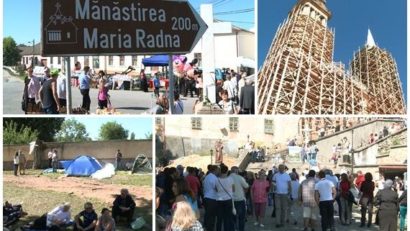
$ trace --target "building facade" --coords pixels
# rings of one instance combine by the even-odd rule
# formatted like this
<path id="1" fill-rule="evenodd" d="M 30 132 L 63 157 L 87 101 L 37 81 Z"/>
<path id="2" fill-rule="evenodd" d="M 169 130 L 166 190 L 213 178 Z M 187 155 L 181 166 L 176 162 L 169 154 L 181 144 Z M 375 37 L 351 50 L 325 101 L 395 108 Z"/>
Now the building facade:
<path id="1" fill-rule="evenodd" d="M 334 62 L 333 58 L 334 50 L 334 30 L 327 27 L 327 22 L 331 19 L 331 14 L 324 0 L 299 0 L 289 14 L 287 19 L 279 27 L 264 63 L 258 75 L 258 112 L 266 114 L 405 114 L 405 108 L 402 89 L 395 61 L 387 51 L 376 46 L 370 32 L 367 44 L 355 55 L 350 72 L 347 72 L 345 66 L 341 63 Z M 375 75 L 377 82 L 370 84 L 368 77 Z"/>

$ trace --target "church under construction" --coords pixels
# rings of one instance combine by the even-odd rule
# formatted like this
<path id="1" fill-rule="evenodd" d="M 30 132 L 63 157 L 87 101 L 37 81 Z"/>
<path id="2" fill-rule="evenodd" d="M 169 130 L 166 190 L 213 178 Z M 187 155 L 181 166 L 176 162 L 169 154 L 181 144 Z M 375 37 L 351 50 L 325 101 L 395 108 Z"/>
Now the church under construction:
<path id="1" fill-rule="evenodd" d="M 405 114 L 405 105 L 403 92 L 395 60 L 389 52 L 377 46 L 369 29 L 366 45 L 354 54 L 353 60 L 350 64 L 350 70 L 346 70 L 344 64 L 333 61 L 335 35 L 334 30 L 327 27 L 327 23 L 331 17 L 331 13 L 327 8 L 325 0 L 299 0 L 289 14 L 287 19 L 279 26 L 261 70 L 258 75 L 258 110 L 260 114 L 314 114 L 318 115 L 329 114 Z"/>

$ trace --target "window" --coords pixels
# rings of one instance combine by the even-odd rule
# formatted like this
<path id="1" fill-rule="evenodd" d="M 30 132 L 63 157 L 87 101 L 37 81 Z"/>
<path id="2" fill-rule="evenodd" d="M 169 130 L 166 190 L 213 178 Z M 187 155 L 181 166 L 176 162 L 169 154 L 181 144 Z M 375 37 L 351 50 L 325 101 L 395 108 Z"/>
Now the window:
<path id="1" fill-rule="evenodd" d="M 191 118 L 192 129 L 201 130 L 202 121 L 201 118 L 197 117 L 192 117 L 194 118 Z"/>
<path id="2" fill-rule="evenodd" d="M 132 64 L 133 66 L 137 66 L 138 64 L 138 56 L 132 56 Z"/>
<path id="3" fill-rule="evenodd" d="M 155 124 L 158 126 L 162 124 L 162 118 L 161 117 L 157 117 L 155 120 Z"/>
<path id="4" fill-rule="evenodd" d="M 272 134 L 272 135 L 274 134 L 273 129 L 273 120 L 271 119 L 265 119 L 264 122 L 264 130 L 265 134 Z"/>
<path id="5" fill-rule="evenodd" d="M 99 69 L 100 68 L 99 61 L 99 56 L 93 56 L 93 68 Z"/>
<path id="6" fill-rule="evenodd" d="M 229 120 L 229 128 L 231 132 L 237 132 L 238 130 L 239 118 L 237 117 L 230 117 Z"/>
<path id="7" fill-rule="evenodd" d="M 108 65 L 111 66 L 113 65 L 113 56 L 109 56 L 108 59 Z"/>
<path id="8" fill-rule="evenodd" d="M 85 56 L 84 59 L 84 66 L 89 66 L 89 56 Z"/>
<path id="9" fill-rule="evenodd" d="M 120 66 L 124 66 L 125 62 L 125 56 L 121 55 L 120 57 L 119 55 L 120 62 Z"/>
<path id="10" fill-rule="evenodd" d="M 194 53 L 194 59 L 197 59 L 198 61 L 197 65 L 198 67 L 202 66 L 202 54 L 200 53 Z"/>

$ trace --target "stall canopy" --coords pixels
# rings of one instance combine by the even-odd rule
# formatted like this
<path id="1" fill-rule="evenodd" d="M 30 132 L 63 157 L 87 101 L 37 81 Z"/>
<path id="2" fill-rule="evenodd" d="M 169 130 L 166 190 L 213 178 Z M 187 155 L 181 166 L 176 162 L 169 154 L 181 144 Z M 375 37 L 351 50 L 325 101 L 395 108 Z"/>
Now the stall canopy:
<path id="1" fill-rule="evenodd" d="M 142 60 L 142 64 L 145 66 L 168 66 L 168 55 L 155 55 L 147 58 L 143 58 Z"/>

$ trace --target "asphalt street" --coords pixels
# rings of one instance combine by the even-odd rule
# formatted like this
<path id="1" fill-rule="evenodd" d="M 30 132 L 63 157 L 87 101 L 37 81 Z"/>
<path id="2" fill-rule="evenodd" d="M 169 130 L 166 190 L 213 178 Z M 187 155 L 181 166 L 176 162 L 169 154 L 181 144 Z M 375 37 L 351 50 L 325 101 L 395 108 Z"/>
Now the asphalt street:
<path id="1" fill-rule="evenodd" d="M 151 108 L 155 106 L 155 98 L 152 91 L 147 93 L 140 91 L 114 90 L 110 90 L 109 92 L 112 105 L 120 114 L 146 114 L 149 110 Z M 12 76 L 8 72 L 3 70 L 3 114 L 25 114 L 21 109 L 21 105 L 22 93 L 24 88 L 24 84 L 22 80 Z M 75 87 L 72 87 L 72 108 L 80 107 L 82 100 L 82 96 L 79 89 Z M 192 114 L 194 104 L 197 98 L 181 97 L 184 105 L 184 114 Z M 98 89 L 90 89 L 91 107 L 91 114 L 95 113 L 97 108 L 97 99 Z"/>

